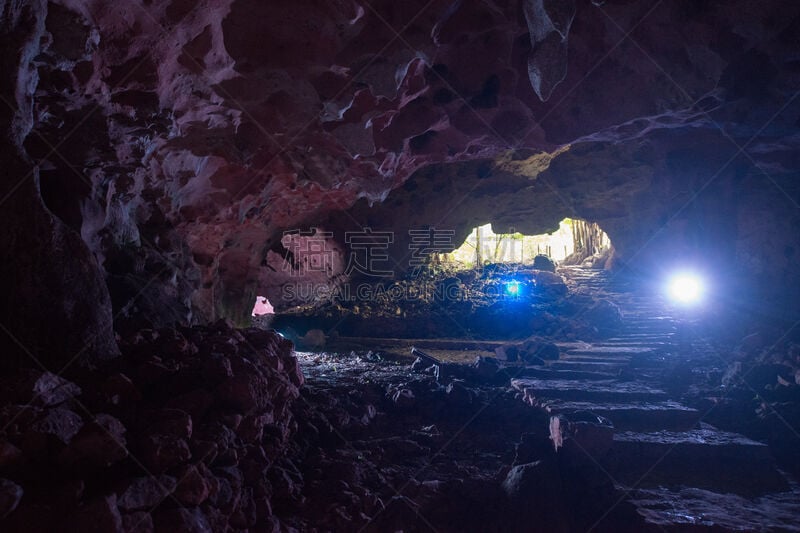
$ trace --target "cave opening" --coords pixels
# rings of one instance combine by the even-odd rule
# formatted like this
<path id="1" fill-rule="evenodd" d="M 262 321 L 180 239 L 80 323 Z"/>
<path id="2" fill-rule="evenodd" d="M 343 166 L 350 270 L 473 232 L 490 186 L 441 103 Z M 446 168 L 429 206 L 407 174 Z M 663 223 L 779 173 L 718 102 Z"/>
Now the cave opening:
<path id="1" fill-rule="evenodd" d="M 463 244 L 451 252 L 436 255 L 433 260 L 462 269 L 479 268 L 487 264 L 498 263 L 528 265 L 534 265 L 537 256 L 544 256 L 557 265 L 567 265 L 586 264 L 590 266 L 602 268 L 613 253 L 613 246 L 609 237 L 598 224 L 579 219 L 565 218 L 559 222 L 558 228 L 551 232 L 535 235 L 527 235 L 514 231 L 507 233 L 494 233 L 491 223 L 475 227 L 469 234 Z"/>

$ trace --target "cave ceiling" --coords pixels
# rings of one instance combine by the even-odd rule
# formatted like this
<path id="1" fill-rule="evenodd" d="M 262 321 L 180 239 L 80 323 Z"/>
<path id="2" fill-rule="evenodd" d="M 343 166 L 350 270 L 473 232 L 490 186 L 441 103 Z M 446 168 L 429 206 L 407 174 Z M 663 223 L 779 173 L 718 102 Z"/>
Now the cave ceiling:
<path id="1" fill-rule="evenodd" d="M 652 236 L 631 224 L 634 217 L 657 224 L 668 221 L 703 190 L 714 191 L 718 176 L 762 194 L 760 202 L 796 213 L 800 102 L 800 4 L 789 1 L 652 1 L 525 0 L 335 1 L 182 0 L 40 1 L 21 7 L 3 2 L 4 18 L 22 20 L 30 38 L 16 59 L 19 75 L 8 105 L 25 104 L 15 117 L 22 150 L 38 169 L 41 195 L 47 209 L 79 234 L 105 271 L 113 298 L 144 291 L 159 301 L 168 293 L 180 302 L 179 319 L 213 318 L 231 302 L 253 294 L 268 251 L 280 252 L 281 232 L 322 223 L 346 225 L 380 215 L 385 227 L 447 223 L 465 235 L 467 224 L 488 222 L 530 231 L 549 229 L 564 215 L 601 221 L 622 247 L 632 251 Z M 428 194 L 416 197 L 414 210 L 391 210 L 388 204 L 411 178 L 428 181 Z M 442 204 L 452 220 L 437 219 Z"/>

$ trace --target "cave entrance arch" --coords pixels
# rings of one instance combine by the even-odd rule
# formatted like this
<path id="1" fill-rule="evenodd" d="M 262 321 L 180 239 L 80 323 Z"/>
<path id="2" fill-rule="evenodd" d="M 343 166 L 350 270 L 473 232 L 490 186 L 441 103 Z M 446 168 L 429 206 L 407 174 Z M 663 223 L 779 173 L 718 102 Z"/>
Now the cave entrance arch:
<path id="1" fill-rule="evenodd" d="M 579 219 L 565 218 L 559 224 L 557 229 L 549 233 L 534 235 L 525 235 L 519 232 L 495 233 L 490 223 L 474 228 L 462 245 L 452 252 L 438 255 L 439 261 L 464 269 L 479 267 L 488 263 L 505 263 L 532 264 L 537 255 L 548 256 L 554 263 L 569 265 L 589 263 L 593 266 L 603 266 L 613 250 L 610 238 L 597 223 Z"/>

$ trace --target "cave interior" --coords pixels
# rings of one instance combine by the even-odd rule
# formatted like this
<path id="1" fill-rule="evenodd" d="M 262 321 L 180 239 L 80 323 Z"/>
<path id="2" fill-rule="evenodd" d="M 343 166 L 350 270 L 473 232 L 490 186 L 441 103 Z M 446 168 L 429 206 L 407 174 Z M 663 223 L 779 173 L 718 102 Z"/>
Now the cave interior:
<path id="1" fill-rule="evenodd" d="M 0 313 L 0 532 L 539 531 L 800 531 L 800 3 L 792 0 L 334 0 L 0 0 L 0 230 L 2 301 Z"/>

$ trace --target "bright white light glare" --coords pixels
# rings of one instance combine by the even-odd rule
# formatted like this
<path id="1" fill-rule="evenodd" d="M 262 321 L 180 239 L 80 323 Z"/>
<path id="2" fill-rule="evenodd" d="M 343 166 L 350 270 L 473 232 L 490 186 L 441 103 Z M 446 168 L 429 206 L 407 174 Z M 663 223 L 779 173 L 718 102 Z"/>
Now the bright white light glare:
<path id="1" fill-rule="evenodd" d="M 678 303 L 686 305 L 691 305 L 699 303 L 702 299 L 705 291 L 705 284 L 702 278 L 695 274 L 689 273 L 681 273 L 672 277 L 669 282 L 667 289 L 668 294 L 670 298 Z"/>

